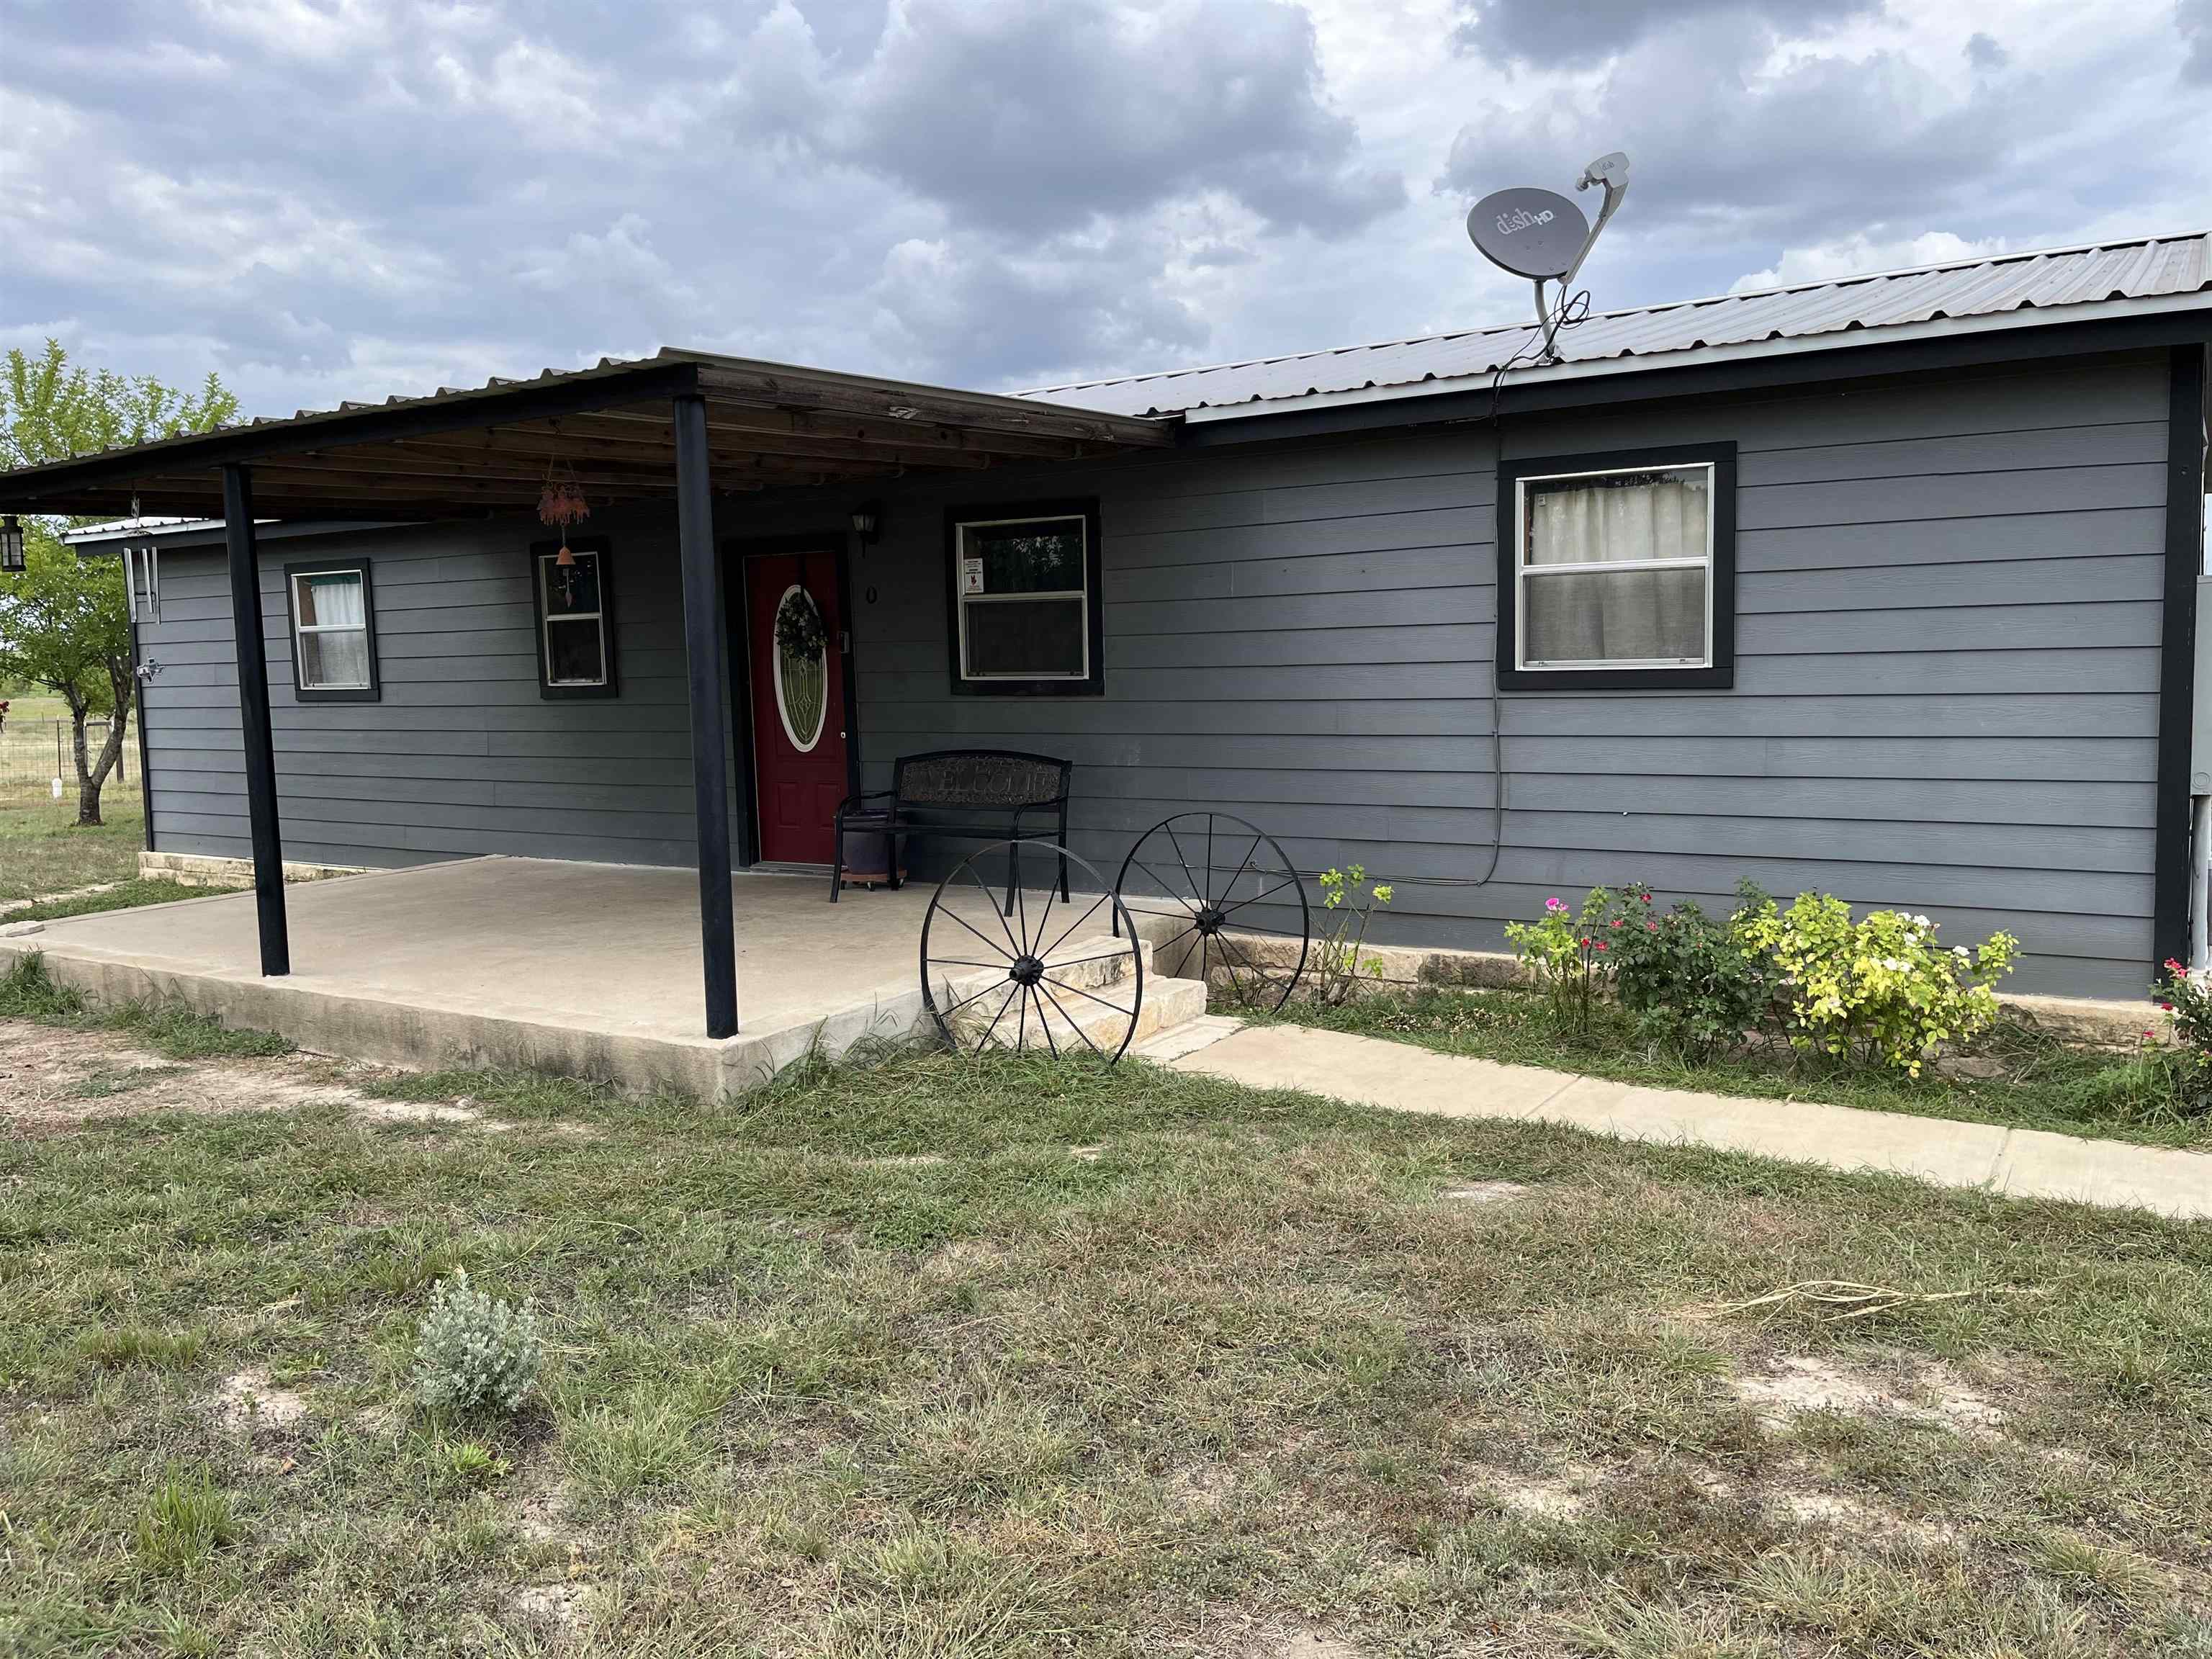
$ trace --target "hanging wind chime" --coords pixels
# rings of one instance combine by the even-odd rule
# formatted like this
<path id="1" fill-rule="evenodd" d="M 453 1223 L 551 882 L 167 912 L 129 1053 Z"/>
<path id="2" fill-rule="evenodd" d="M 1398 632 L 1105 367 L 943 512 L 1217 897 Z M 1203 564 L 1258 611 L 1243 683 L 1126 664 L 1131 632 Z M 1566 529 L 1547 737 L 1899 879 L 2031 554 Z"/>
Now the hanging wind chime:
<path id="1" fill-rule="evenodd" d="M 560 529 L 561 543 L 554 562 L 559 572 L 562 599 L 567 603 L 574 603 L 576 559 L 568 544 L 568 527 L 589 517 L 590 507 L 570 467 L 558 458 L 550 460 L 538 504 L 538 515 L 543 524 Z"/>

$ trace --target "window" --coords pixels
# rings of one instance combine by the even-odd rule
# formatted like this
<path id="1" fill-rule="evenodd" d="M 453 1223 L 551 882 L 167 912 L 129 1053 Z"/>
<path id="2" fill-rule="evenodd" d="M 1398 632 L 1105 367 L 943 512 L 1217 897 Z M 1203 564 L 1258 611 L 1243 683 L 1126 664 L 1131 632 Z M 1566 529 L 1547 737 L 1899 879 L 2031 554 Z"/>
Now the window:
<path id="1" fill-rule="evenodd" d="M 1728 689 L 1733 683 L 1735 446 L 1689 446 L 1647 454 L 1577 456 L 1507 462 L 1500 467 L 1498 684 L 1504 689 Z"/>
<path id="2" fill-rule="evenodd" d="M 948 516 L 951 688 L 963 695 L 1096 694 L 1103 691 L 1098 519 L 1095 501 L 957 512 Z"/>
<path id="3" fill-rule="evenodd" d="M 612 598 L 606 542 L 600 540 L 571 540 L 571 562 L 561 562 L 559 544 L 547 542 L 532 547 L 533 591 L 540 671 L 540 693 L 544 698 L 611 697 L 617 695 L 612 619 Z"/>
<path id="4" fill-rule="evenodd" d="M 287 564 L 284 571 L 292 637 L 295 695 L 300 702 L 377 701 L 380 696 L 368 561 L 361 559 Z"/>

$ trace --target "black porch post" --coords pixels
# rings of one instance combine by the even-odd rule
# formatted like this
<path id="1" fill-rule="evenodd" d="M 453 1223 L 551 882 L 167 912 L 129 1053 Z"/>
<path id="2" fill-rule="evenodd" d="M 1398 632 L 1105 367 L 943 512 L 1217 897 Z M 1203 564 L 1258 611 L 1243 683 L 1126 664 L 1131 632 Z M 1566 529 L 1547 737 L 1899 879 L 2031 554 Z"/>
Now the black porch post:
<path id="1" fill-rule="evenodd" d="M 222 467 L 224 511 L 242 728 L 246 781 L 253 860 L 262 973 L 266 976 L 285 975 L 289 972 L 289 940 L 269 693 L 249 470 L 243 465 L 234 463 Z"/>
<path id="2" fill-rule="evenodd" d="M 673 399 L 679 554 L 688 677 L 697 839 L 707 1032 L 714 1039 L 732 1036 L 738 1030 L 725 684 L 726 627 L 723 590 L 713 526 L 708 442 L 704 398 L 681 394 Z"/>

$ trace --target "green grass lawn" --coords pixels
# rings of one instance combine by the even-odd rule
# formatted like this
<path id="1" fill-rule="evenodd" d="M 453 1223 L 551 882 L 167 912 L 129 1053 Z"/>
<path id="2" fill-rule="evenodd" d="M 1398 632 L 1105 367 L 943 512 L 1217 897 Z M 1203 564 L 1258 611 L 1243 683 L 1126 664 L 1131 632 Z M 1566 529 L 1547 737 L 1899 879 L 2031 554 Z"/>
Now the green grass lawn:
<path id="1" fill-rule="evenodd" d="M 65 799 L 57 804 L 50 795 L 51 779 L 56 769 L 51 721 L 66 719 L 66 710 L 58 696 L 9 694 L 10 714 L 0 732 L 0 902 L 55 894 L 86 885 L 133 877 L 144 835 L 144 809 L 135 746 L 126 746 L 127 783 L 111 775 L 102 792 L 102 826 L 78 829 L 74 774 L 64 761 Z"/>
<path id="2" fill-rule="evenodd" d="M 100 827 L 80 828 L 74 823 L 74 801 L 61 808 L 40 800 L 28 805 L 0 803 L 0 902 L 39 897 L 100 883 L 131 879 L 136 876 L 137 854 L 143 844 L 143 823 L 137 797 L 107 799 Z"/>
<path id="3" fill-rule="evenodd" d="M 0 1650 L 33 1654 L 716 1654 L 848 1659 L 1279 1655 L 1980 1656 L 2212 1655 L 2212 1228 L 1595 1139 L 1546 1127 L 1393 1115 L 1152 1068 L 922 1055 L 797 1077 L 717 1109 L 514 1073 L 376 1079 L 284 1055 L 145 1063 L 149 1030 L 94 1030 L 15 982 L 0 1145 Z M 410 1351 L 433 1281 L 463 1265 L 478 1286 L 533 1305 L 550 1355 L 541 1395 L 514 1419 L 437 1418 L 412 1401 Z M 1724 1304 L 1827 1278 L 1965 1296 L 1838 1324 L 1797 1304 L 1737 1314 Z"/>
<path id="4" fill-rule="evenodd" d="M 1274 1018 L 1415 1043 L 1440 1052 L 1576 1072 L 1652 1085 L 1758 1097 L 1814 1100 L 1870 1109 L 1990 1122 L 2166 1146 L 2212 1147 L 2212 1116 L 2182 1116 L 2139 1097 L 2141 1073 L 2127 1054 L 2068 1046 L 2009 1013 L 1970 1051 L 2003 1067 L 1993 1077 L 1929 1075 L 1917 1080 L 1884 1070 L 1761 1049 L 1695 1063 L 1638 1036 L 1632 1018 L 1613 1005 L 1596 1006 L 1587 1033 L 1557 1023 L 1545 998 L 1528 991 L 1431 988 L 1368 994 L 1337 1008 L 1294 1002 Z"/>

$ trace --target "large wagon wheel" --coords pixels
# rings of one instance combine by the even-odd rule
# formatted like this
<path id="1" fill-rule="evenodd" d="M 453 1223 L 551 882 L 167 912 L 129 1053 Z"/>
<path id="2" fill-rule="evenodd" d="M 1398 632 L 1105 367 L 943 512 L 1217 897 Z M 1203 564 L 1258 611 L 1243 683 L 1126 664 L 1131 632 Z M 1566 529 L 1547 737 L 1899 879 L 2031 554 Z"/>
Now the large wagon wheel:
<path id="1" fill-rule="evenodd" d="M 1197 977 L 1213 988 L 1218 974 L 1235 1000 L 1268 1012 L 1280 1008 L 1293 992 L 1308 958 L 1311 917 L 1301 878 L 1278 842 L 1245 819 L 1224 813 L 1193 811 L 1172 816 L 1146 831 L 1127 855 L 1115 884 L 1116 896 L 1133 896 L 1145 909 L 1170 916 L 1176 930 L 1154 950 L 1155 969 L 1173 977 Z"/>
<path id="2" fill-rule="evenodd" d="M 1079 856 L 1048 841 L 1000 842 L 975 852 L 939 884 L 926 915 L 920 946 L 923 1002 L 944 1041 L 970 1054 L 994 1046 L 1023 1053 L 1034 1048 L 1058 1056 L 1088 1053 L 1110 1064 L 1121 1057 L 1135 1034 L 1143 997 L 1143 957 L 1127 910 L 1097 871 Z M 1051 872 L 1062 859 L 1075 884 L 1075 898 L 1060 901 L 1049 884 L 1037 902 L 1017 887 L 1012 913 L 1005 915 L 977 866 L 1014 855 L 1017 848 L 1046 854 L 1034 867 Z"/>

